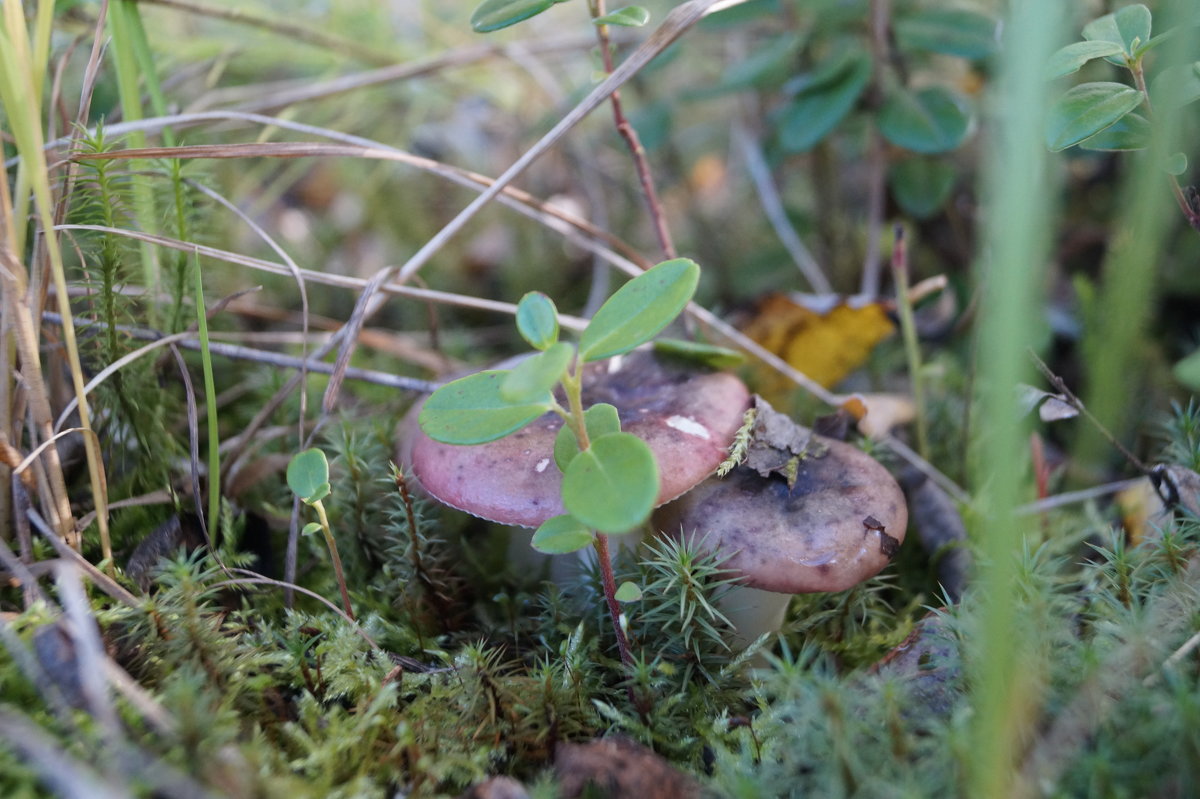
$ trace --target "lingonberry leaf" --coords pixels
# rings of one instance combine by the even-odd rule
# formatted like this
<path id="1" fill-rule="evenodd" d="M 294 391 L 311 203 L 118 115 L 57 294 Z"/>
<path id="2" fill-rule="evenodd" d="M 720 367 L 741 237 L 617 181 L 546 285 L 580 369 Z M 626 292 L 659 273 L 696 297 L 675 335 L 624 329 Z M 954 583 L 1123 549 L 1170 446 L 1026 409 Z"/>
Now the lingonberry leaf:
<path id="1" fill-rule="evenodd" d="M 503 400 L 512 403 L 521 403 L 538 400 L 554 388 L 564 375 L 575 353 L 574 346 L 565 342 L 558 342 L 544 352 L 538 353 L 522 361 L 509 372 L 500 384 L 500 395 Z"/>
<path id="2" fill-rule="evenodd" d="M 899 46 L 905 50 L 919 50 L 956 56 L 977 61 L 992 54 L 997 46 L 997 21 L 991 17 L 968 9 L 949 9 L 929 8 L 916 11 L 897 19 L 894 28 Z"/>
<path id="3" fill-rule="evenodd" d="M 517 403 L 508 402 L 501 394 L 501 385 L 509 374 L 509 370 L 488 370 L 465 377 L 445 385 L 430 395 L 418 416 L 418 422 L 422 430 L 432 439 L 448 444 L 471 445 L 496 440 L 518 430 L 550 409 L 553 401 L 549 391 L 534 400 Z"/>
<path id="4" fill-rule="evenodd" d="M 541 524 L 534 533 L 531 544 L 534 549 L 545 554 L 564 554 L 580 550 L 592 544 L 594 537 L 593 530 L 569 514 L 554 516 Z"/>
<path id="5" fill-rule="evenodd" d="M 778 123 L 780 145 L 789 152 L 804 152 L 816 145 L 848 115 L 869 82 L 871 71 L 871 59 L 864 54 L 845 50 L 841 55 L 829 59 L 809 76 L 805 76 L 795 97 L 783 110 Z"/>
<path id="6" fill-rule="evenodd" d="M 475 9 L 470 19 L 471 26 L 475 32 L 482 33 L 495 31 L 511 26 L 541 13 L 555 4 L 556 0 L 486 0 Z"/>
<path id="7" fill-rule="evenodd" d="M 1079 143 L 1112 125 L 1142 103 L 1142 95 L 1135 89 L 1122 83 L 1108 82 L 1095 82 L 1078 85 L 1069 90 L 1053 105 L 1048 114 L 1046 128 L 1046 146 L 1053 151 L 1059 151 Z"/>
<path id="8" fill-rule="evenodd" d="M 659 490 L 658 469 L 651 450 L 641 439 L 629 433 L 612 433 L 593 440 L 589 448 L 572 459 L 563 476 L 562 497 L 567 510 L 583 523 L 603 533 L 612 534 L 629 532 L 645 522 L 653 509 Z"/>
<path id="9" fill-rule="evenodd" d="M 694 294 L 699 278 L 699 267 L 689 259 L 679 258 L 660 263 L 625 284 L 600 307 L 582 334 L 580 342 L 580 356 L 585 362 L 594 361 L 628 352 L 661 332 L 683 309 Z"/>
<path id="10" fill-rule="evenodd" d="M 1131 112 L 1103 130 L 1079 143 L 1081 149 L 1101 151 L 1129 151 L 1140 150 L 1149 146 L 1152 133 L 1149 121 L 1137 113 Z"/>
<path id="11" fill-rule="evenodd" d="M 558 340 L 559 326 L 556 307 L 548 296 L 540 292 L 529 292 L 522 297 L 518 305 L 516 316 L 516 322 L 519 333 L 535 349 L 546 350 Z"/>
<path id="12" fill-rule="evenodd" d="M 633 5 L 624 7 L 593 19 L 593 23 L 597 25 L 614 25 L 628 27 L 641 27 L 647 24 L 650 18 L 650 12 L 645 7 Z"/>
<path id="13" fill-rule="evenodd" d="M 617 408 L 607 403 L 598 403 L 584 410 L 585 426 L 589 441 L 611 433 L 620 432 L 621 428 Z M 561 472 L 565 471 L 570 462 L 579 453 L 579 447 L 574 433 L 569 426 L 563 425 L 556 437 L 553 450 L 555 462 Z"/>
<path id="14" fill-rule="evenodd" d="M 892 92 L 881 109 L 878 122 L 880 131 L 887 140 L 896 145 L 922 154 L 934 154 L 952 150 L 961 144 L 969 129 L 970 117 L 964 100 L 946 88 L 934 86 L 912 92 L 901 89 Z"/>
<path id="15" fill-rule="evenodd" d="M 1061 48 L 1052 55 L 1045 69 L 1045 78 L 1049 80 L 1064 76 L 1076 72 L 1085 64 L 1093 59 L 1111 56 L 1122 52 L 1122 47 L 1119 43 L 1104 40 L 1076 42 Z"/>

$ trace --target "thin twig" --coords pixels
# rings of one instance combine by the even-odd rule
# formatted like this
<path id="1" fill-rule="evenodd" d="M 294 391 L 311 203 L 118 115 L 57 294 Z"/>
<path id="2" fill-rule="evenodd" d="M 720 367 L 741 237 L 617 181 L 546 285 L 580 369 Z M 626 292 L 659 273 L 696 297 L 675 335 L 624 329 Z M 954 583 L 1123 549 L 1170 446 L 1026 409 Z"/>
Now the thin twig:
<path id="1" fill-rule="evenodd" d="M 127 229 L 90 225 L 61 225 L 62 230 L 89 230 L 121 236 L 173 249 L 191 252 L 195 250 L 202 256 L 222 260 L 228 263 L 255 268 L 272 274 L 291 275 L 290 270 L 283 264 L 243 255 L 234 252 Z M 388 283 L 380 287 L 383 293 L 420 300 L 510 315 L 515 315 L 517 306 L 513 304 L 435 290 L 420 289 Z M 365 279 L 310 270 L 302 270 L 305 281 L 354 290 L 361 290 L 367 283 Z M 582 330 L 588 322 L 568 315 L 559 315 L 560 323 L 564 328 Z M 314 362 L 332 350 L 310 352 L 309 359 L 310 368 L 315 369 Z M 332 340 L 340 341 L 340 335 L 336 332 Z"/>
<path id="2" fill-rule="evenodd" d="M 637 133 L 624 114 L 619 91 L 614 89 L 609 97 L 617 132 L 625 141 L 630 152 L 655 233 L 665 258 L 670 259 L 677 257 L 677 253 L 654 182 L 645 150 Z M 596 33 L 605 72 L 611 74 L 614 68 L 608 25 L 595 25 Z M 605 0 L 590 0 L 592 19 L 605 15 Z"/>
<path id="3" fill-rule="evenodd" d="M 1049 369 L 1046 363 L 1033 351 L 1029 350 L 1030 355 L 1039 369 L 1054 389 L 1065 398 L 1066 402 L 1091 422 L 1096 429 L 1136 468 L 1144 474 L 1149 475 L 1151 470 L 1149 466 L 1139 459 L 1114 437 L 1102 423 L 1087 409 L 1083 403 L 1071 390 L 1064 380 Z"/>
<path id="4" fill-rule="evenodd" d="M 818 294 L 833 294 L 832 285 L 788 218 L 783 204 L 759 144 L 742 123 L 737 123 L 733 130 L 734 143 L 741 152 L 764 212 L 777 236 L 814 292 Z"/>
<path id="5" fill-rule="evenodd" d="M 31 508 L 26 511 L 32 524 L 52 545 L 60 557 L 78 566 L 92 581 L 95 585 L 111 597 L 134 609 L 140 608 L 139 600 L 107 575 L 102 572 L 81 555 L 61 540 L 36 511 Z"/>
<path id="6" fill-rule="evenodd" d="M 122 729 L 110 696 L 102 662 L 107 658 L 89 602 L 85 595 L 77 567 L 61 560 L 54 573 L 57 592 L 74 646 L 76 671 L 81 692 L 91 716 L 98 722 L 106 738 L 118 740 L 122 737 Z"/>
<path id="7" fill-rule="evenodd" d="M 0 561 L 14 578 L 19 581 L 23 590 L 25 606 L 27 610 L 36 601 L 48 602 L 48 598 L 38 582 L 29 565 L 16 555 L 1 536 L 0 538 Z"/>
<path id="8" fill-rule="evenodd" d="M 329 33 L 283 20 L 271 19 L 252 14 L 240 8 L 222 8 L 184 0 L 136 0 L 140 3 L 158 5 L 183 11 L 194 15 L 214 18 L 258 28 L 367 63 L 378 65 L 394 64 L 398 59 L 390 54 L 377 51 L 358 41 L 351 41 Z"/>
<path id="9" fill-rule="evenodd" d="M 115 371 L 152 351 L 165 346 L 176 345 L 188 350 L 199 351 L 201 343 L 188 332 L 166 335 L 158 331 L 117 324 L 117 330 L 132 338 L 150 341 L 146 346 L 122 356 L 92 378 L 85 388 L 90 393 Z M 314 373 L 331 374 L 333 367 L 329 364 L 244 346 L 213 341 L 209 343 L 210 352 L 236 360 L 262 363 L 280 368 L 299 369 L 303 366 Z M 352 367 L 345 372 L 348 378 L 383 386 L 421 393 L 429 393 L 436 389 L 439 383 L 385 373 L 379 371 Z M 105 322 L 75 316 L 77 324 L 85 325 L 104 326 Z M 45 312 L 42 318 L 51 323 L 60 323 L 61 319 L 56 312 Z M 68 416 L 73 407 L 69 404 L 60 419 L 60 423 Z"/>
<path id="10" fill-rule="evenodd" d="M 574 36 L 562 36 L 510 45 L 490 44 L 465 48 L 444 53 L 421 60 L 410 61 L 370 71 L 350 74 L 323 81 L 301 79 L 226 89 L 212 92 L 189 110 L 211 108 L 241 97 L 250 97 L 228 109 L 249 112 L 266 112 L 387 83 L 391 83 L 439 73 L 449 68 L 467 66 L 497 57 L 506 57 L 510 47 L 520 47 L 531 52 L 558 52 L 585 51 L 592 42 L 590 34 Z"/>
<path id="11" fill-rule="evenodd" d="M 1121 492 L 1139 485 L 1145 481 L 1146 477 L 1139 477 L 1109 483 L 1080 490 L 1061 493 L 1041 500 L 1016 507 L 1013 512 L 1018 516 L 1037 515 L 1056 508 L 1091 500 Z"/>

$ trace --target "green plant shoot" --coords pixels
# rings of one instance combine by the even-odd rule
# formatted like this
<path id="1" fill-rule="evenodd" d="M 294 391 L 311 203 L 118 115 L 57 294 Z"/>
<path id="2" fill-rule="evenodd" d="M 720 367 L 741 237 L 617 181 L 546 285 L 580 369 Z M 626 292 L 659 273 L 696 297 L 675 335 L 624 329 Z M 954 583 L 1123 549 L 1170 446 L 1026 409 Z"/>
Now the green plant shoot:
<path id="1" fill-rule="evenodd" d="M 635 530 L 647 521 L 659 494 L 659 469 L 650 448 L 640 438 L 622 431 L 615 407 L 603 403 L 584 409 L 582 399 L 584 364 L 626 353 L 655 337 L 681 312 L 696 291 L 700 268 L 689 259 L 673 259 L 656 265 L 624 285 L 601 306 L 582 333 L 578 346 L 558 341 L 557 311 L 548 297 L 535 291 L 523 296 L 515 318 L 520 334 L 537 352 L 513 369 L 485 371 L 451 382 L 431 394 L 418 416 L 419 425 L 430 438 L 449 444 L 481 444 L 510 435 L 548 411 L 558 414 L 565 424 L 554 444 L 554 461 L 563 474 L 560 496 L 568 513 L 548 519 L 535 531 L 531 545 L 545 554 L 563 554 L 594 546 L 601 572 L 604 594 L 623 665 L 632 671 L 634 663 L 624 631 L 606 536 Z M 312 488 L 319 474 L 310 476 L 302 488 Z M 567 404 L 564 408 L 554 393 L 559 386 Z"/>
<path id="2" fill-rule="evenodd" d="M 419 416 L 420 427 L 433 439 L 449 444 L 470 445 L 496 440 L 517 431 L 546 412 L 556 412 L 565 422 L 554 448 L 555 463 L 563 473 L 562 497 L 569 514 L 546 521 L 534 537 L 533 545 L 541 551 L 555 553 L 574 551 L 592 544 L 592 530 L 611 535 L 635 529 L 646 521 L 658 496 L 658 468 L 646 443 L 622 431 L 614 407 L 602 403 L 585 410 L 581 396 L 584 364 L 626 353 L 655 337 L 681 312 L 696 290 L 700 268 L 687 258 L 663 262 L 627 283 L 603 304 L 581 335 L 578 346 L 557 340 L 559 329 L 555 304 L 543 294 L 532 291 L 521 299 L 516 316 L 518 331 L 537 352 L 513 369 L 484 371 L 449 383 L 431 394 Z M 553 393 L 561 386 L 565 407 Z"/>
<path id="3" fill-rule="evenodd" d="M 352 619 L 355 617 L 349 595 L 342 564 L 322 500 L 331 494 L 328 462 L 323 450 L 311 448 L 294 455 L 289 463 L 286 474 L 287 485 L 303 502 L 316 510 L 319 522 L 307 523 L 302 530 L 306 534 L 322 531 L 331 556 L 346 615 Z"/>

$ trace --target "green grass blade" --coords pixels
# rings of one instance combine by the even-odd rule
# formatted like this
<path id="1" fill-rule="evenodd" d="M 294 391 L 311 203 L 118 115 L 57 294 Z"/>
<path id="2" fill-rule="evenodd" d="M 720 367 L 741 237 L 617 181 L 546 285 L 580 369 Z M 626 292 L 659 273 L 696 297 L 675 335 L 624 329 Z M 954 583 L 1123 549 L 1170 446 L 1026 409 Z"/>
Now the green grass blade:
<path id="1" fill-rule="evenodd" d="M 216 403 L 216 392 L 203 290 L 202 272 L 199 266 L 198 256 L 194 257 L 194 280 L 195 302 L 203 374 L 204 378 L 208 439 L 208 488 L 209 492 L 208 515 L 208 529 L 210 537 L 213 541 L 217 541 L 217 528 L 220 522 L 220 460 L 219 447 L 220 441 L 218 411 Z"/>
<path id="2" fill-rule="evenodd" d="M 976 595 L 981 601 L 979 635 L 972 647 L 973 723 L 968 796 L 1001 798 L 1014 795 L 1014 768 L 1020 742 L 1032 720 L 1025 713 L 1031 699 L 1025 695 L 1040 677 L 1018 659 L 1034 631 L 1020 627 L 1015 611 L 1016 560 L 1023 542 L 1023 526 L 1013 513 L 1022 487 L 1025 429 L 1013 392 L 1031 369 L 1028 353 L 1044 323 L 1040 317 L 1041 264 L 1047 263 L 1051 227 L 1054 219 L 1053 196 L 1042 133 L 1047 97 L 1041 69 L 1057 45 L 1062 25 L 1062 3 L 1026 0 L 1012 4 L 1005 27 L 1006 41 L 995 102 L 1006 111 L 998 117 L 986 175 L 987 207 L 983 252 L 990 255 L 981 275 L 988 300 L 982 308 L 978 342 L 980 373 L 978 450 L 975 454 L 979 517 L 974 529 L 981 556 Z"/>

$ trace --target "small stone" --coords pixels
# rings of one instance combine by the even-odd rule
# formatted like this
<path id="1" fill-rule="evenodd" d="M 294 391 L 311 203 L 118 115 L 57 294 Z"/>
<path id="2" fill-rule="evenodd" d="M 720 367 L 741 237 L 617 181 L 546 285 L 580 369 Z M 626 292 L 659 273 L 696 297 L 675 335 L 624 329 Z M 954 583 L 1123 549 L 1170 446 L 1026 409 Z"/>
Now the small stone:
<path id="1" fill-rule="evenodd" d="M 459 799 L 529 799 L 529 795 L 522 783 L 512 778 L 503 776 L 496 776 L 474 786 L 464 793 L 460 795 Z"/>
<path id="2" fill-rule="evenodd" d="M 561 744 L 556 750 L 555 769 L 561 799 L 572 799 L 585 796 L 601 799 L 689 799 L 701 796 L 700 787 L 695 781 L 670 765 L 662 758 L 649 749 L 623 737 L 613 737 L 582 744 Z"/>

